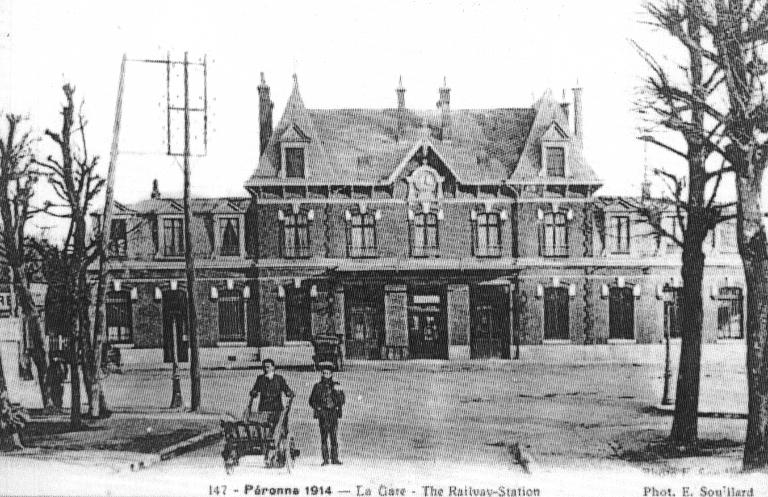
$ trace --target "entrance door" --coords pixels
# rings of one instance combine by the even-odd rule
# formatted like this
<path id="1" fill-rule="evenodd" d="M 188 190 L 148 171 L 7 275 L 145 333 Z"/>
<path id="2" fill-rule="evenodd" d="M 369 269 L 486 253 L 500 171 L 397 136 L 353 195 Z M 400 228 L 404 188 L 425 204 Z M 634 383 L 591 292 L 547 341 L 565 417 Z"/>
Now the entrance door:
<path id="1" fill-rule="evenodd" d="M 225 342 L 245 341 L 243 302 L 241 296 L 241 292 L 237 290 L 221 290 L 219 293 L 219 317 L 218 321 L 219 325 L 219 342 Z"/>
<path id="2" fill-rule="evenodd" d="M 444 292 L 437 291 L 421 291 L 413 293 L 409 297 L 408 321 L 409 325 L 409 356 L 415 358 L 448 359 Z"/>
<path id="3" fill-rule="evenodd" d="M 609 338 L 614 339 L 634 339 L 634 298 L 632 288 L 628 287 L 611 287 L 609 295 Z"/>
<path id="4" fill-rule="evenodd" d="M 163 336 L 164 362 L 173 362 L 174 354 L 174 343 L 173 332 L 176 331 L 176 356 L 178 362 L 188 362 L 188 356 L 189 343 L 186 331 L 186 293 L 182 290 L 164 292 L 162 296 L 163 328 Z"/>
<path id="5" fill-rule="evenodd" d="M 560 339 L 565 340 L 569 339 L 569 300 L 567 288 L 557 287 L 547 287 L 544 293 L 544 339 Z"/>
<path id="6" fill-rule="evenodd" d="M 379 359 L 382 336 L 381 331 L 383 296 L 380 291 L 380 287 L 369 288 L 365 287 L 350 286 L 345 288 L 346 326 L 346 347 L 345 351 L 346 357 L 356 359 Z"/>
<path id="7" fill-rule="evenodd" d="M 672 295 L 664 301 L 664 327 L 665 337 L 667 336 L 671 338 L 681 338 L 681 323 L 680 304 L 681 292 L 679 288 L 667 287 L 664 290 Z"/>
<path id="8" fill-rule="evenodd" d="M 472 307 L 472 327 L 470 347 L 471 358 L 509 358 L 509 295 L 507 287 L 499 286 L 481 286 L 474 288 Z"/>

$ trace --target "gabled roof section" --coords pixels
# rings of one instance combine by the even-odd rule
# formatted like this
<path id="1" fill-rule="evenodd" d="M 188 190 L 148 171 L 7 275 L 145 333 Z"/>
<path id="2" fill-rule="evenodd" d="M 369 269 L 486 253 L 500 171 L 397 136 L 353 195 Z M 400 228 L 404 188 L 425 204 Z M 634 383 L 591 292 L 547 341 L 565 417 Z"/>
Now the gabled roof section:
<path id="1" fill-rule="evenodd" d="M 287 128 L 280 137 L 280 141 L 285 142 L 307 142 L 311 141 L 309 137 L 300 129 L 298 125 L 293 124 Z"/>
<path id="2" fill-rule="evenodd" d="M 569 139 L 569 134 L 556 122 L 552 122 L 541 137 L 541 141 L 560 141 Z"/>
<path id="3" fill-rule="evenodd" d="M 313 120 L 305 106 L 299 91 L 298 80 L 294 74 L 294 86 L 281 119 L 272 134 L 265 150 L 260 159 L 258 167 L 252 178 L 278 178 L 281 170 L 281 155 L 280 144 L 281 140 L 292 141 L 304 141 L 308 143 L 305 152 L 305 171 L 312 171 L 317 164 L 327 164 L 329 160 L 321 140 L 318 139 L 318 134 Z"/>
<path id="4" fill-rule="evenodd" d="M 428 138 L 422 138 L 414 144 L 407 154 L 403 156 L 402 160 L 383 183 L 390 184 L 397 180 L 410 161 L 417 153 L 421 149 L 432 149 L 433 151 L 451 173 L 460 182 L 464 182 L 465 179 L 456 174 L 451 164 L 434 144 Z"/>
<path id="5" fill-rule="evenodd" d="M 579 183 L 600 184 L 599 180 L 584 159 L 580 141 L 569 133 L 568 118 L 549 90 L 530 108 L 466 109 L 450 109 L 450 139 L 440 140 L 439 133 L 441 122 L 441 110 L 387 109 L 306 109 L 299 93 L 298 84 L 294 82 L 294 87 L 283 114 L 260 159 L 258 168 L 244 186 L 307 184 L 386 184 L 394 180 L 419 147 L 427 143 L 462 184 L 524 183 Z M 566 178 L 541 178 L 541 142 L 549 139 L 565 142 L 568 148 L 569 174 Z M 296 140 L 303 137 L 308 141 L 305 150 L 305 178 L 280 178 L 280 140 Z"/>
<path id="6" fill-rule="evenodd" d="M 542 167 L 541 149 L 542 137 L 556 125 L 561 131 L 569 129 L 568 119 L 559 103 L 553 98 L 551 90 L 547 90 L 541 98 L 534 104 L 535 118 L 532 125 L 518 164 L 510 178 L 510 183 L 535 181 L 540 182 L 547 178 L 541 178 L 539 174 Z M 581 141 L 575 138 L 568 139 L 568 157 L 569 163 L 567 180 L 572 183 L 588 183 L 599 184 L 599 179 L 587 163 L 583 155 Z"/>

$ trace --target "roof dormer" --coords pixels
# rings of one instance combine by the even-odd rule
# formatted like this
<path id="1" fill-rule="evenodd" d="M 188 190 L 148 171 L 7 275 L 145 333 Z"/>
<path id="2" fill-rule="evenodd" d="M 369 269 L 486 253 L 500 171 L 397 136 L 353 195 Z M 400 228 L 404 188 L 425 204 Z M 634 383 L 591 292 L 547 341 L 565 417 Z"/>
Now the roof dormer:
<path id="1" fill-rule="evenodd" d="M 565 177 L 570 176 L 569 157 L 569 150 L 570 138 L 567 132 L 558 123 L 553 121 L 541 137 L 541 152 L 540 156 L 542 162 L 540 172 L 540 176 L 547 177 Z"/>
<path id="2" fill-rule="evenodd" d="M 283 178 L 305 178 L 305 158 L 307 146 L 311 141 L 309 137 L 304 133 L 298 125 L 294 123 L 286 128 L 280 137 L 281 172 L 280 176 Z"/>

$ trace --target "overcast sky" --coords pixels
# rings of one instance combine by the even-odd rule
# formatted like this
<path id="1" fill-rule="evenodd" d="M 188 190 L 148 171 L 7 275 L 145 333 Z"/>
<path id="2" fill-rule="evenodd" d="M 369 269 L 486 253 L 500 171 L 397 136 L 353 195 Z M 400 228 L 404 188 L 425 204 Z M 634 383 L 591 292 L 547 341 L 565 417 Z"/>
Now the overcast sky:
<path id="1" fill-rule="evenodd" d="M 527 107 L 549 87 L 558 96 L 578 83 L 584 88 L 584 121 L 587 159 L 604 182 L 603 193 L 638 194 L 643 168 L 643 146 L 636 141 L 638 121 L 632 110 L 632 100 L 646 70 L 628 40 L 636 39 L 654 49 L 656 41 L 642 21 L 640 0 L 437 1 L 322 2 L 314 1 L 170 1 L 0 0 L 0 31 L 6 32 L 0 48 L 0 102 L 5 110 L 28 114 L 36 130 L 58 126 L 62 83 L 74 83 L 88 121 L 89 150 L 101 155 L 106 173 L 121 56 L 124 52 L 133 58 L 182 57 L 186 49 L 192 59 L 208 56 L 210 124 L 208 156 L 193 162 L 193 196 L 246 195 L 242 185 L 258 164 L 258 112 L 257 87 L 262 70 L 272 89 L 276 122 L 283 110 L 296 71 L 305 103 L 310 108 L 395 107 L 395 87 L 401 74 L 409 108 L 434 108 L 444 75 L 451 89 L 452 108 Z M 127 69 L 121 148 L 116 187 L 117 200 L 132 201 L 148 196 L 152 179 L 158 177 L 163 194 L 179 194 L 182 180 L 178 162 L 162 155 L 165 137 L 165 74 L 163 66 L 129 62 Z M 674 160 L 667 155 L 654 154 L 653 162 Z"/>

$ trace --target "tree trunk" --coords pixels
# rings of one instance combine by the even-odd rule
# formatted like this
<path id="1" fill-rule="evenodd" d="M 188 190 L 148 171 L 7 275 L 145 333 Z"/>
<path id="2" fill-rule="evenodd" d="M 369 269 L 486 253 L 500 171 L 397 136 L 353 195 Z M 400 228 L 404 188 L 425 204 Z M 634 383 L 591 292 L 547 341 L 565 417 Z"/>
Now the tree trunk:
<path id="1" fill-rule="evenodd" d="M 12 267 L 14 287 L 18 300 L 27 323 L 27 332 L 32 342 L 30 356 L 37 370 L 42 402 L 44 407 L 53 408 L 50 380 L 48 376 L 48 359 L 45 344 L 46 340 L 44 330 L 41 324 L 41 318 L 33 299 L 28 283 L 26 273 L 23 267 Z"/>
<path id="2" fill-rule="evenodd" d="M 681 321 L 681 350 L 679 364 L 674 417 L 670 438 L 671 443 L 680 446 L 694 445 L 698 437 L 698 408 L 700 384 L 700 375 L 702 315 L 702 285 L 704 258 L 700 243 L 686 243 L 683 252 L 681 314 L 685 317 Z"/>
<path id="3" fill-rule="evenodd" d="M 768 252 L 761 205 L 762 189 L 762 168 L 756 171 L 754 167 L 739 167 L 744 173 L 738 175 L 736 181 L 739 200 L 738 233 L 739 248 L 744 267 L 747 296 L 746 338 L 747 342 L 748 416 L 743 462 L 743 469 L 747 471 L 760 469 L 765 470 L 768 466 Z"/>

